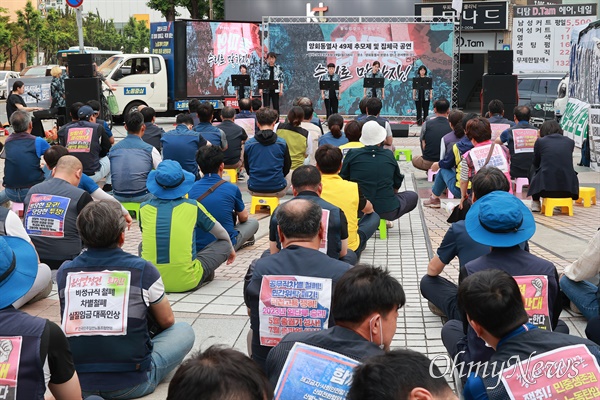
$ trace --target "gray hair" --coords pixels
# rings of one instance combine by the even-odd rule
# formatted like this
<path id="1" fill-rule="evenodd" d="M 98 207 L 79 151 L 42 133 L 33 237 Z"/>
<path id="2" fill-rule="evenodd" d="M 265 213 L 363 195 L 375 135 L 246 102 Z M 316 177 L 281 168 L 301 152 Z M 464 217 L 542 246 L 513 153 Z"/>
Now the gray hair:
<path id="1" fill-rule="evenodd" d="M 11 115 L 10 120 L 10 124 L 13 128 L 14 132 L 18 133 L 27 131 L 31 122 L 31 117 L 28 112 L 24 111 L 17 110 Z"/>
<path id="2" fill-rule="evenodd" d="M 285 203 L 277 208 L 276 219 L 283 235 L 288 238 L 296 238 L 311 239 L 317 236 L 321 225 L 322 211 L 321 207 L 317 203 L 303 199 L 294 199 Z"/>
<path id="3" fill-rule="evenodd" d="M 77 227 L 81 238 L 85 246 L 91 248 L 116 248 L 121 234 L 125 231 L 127 224 L 118 202 L 109 200 L 92 201 L 86 205 L 77 218 Z"/>
<path id="4" fill-rule="evenodd" d="M 221 115 L 222 119 L 233 119 L 235 116 L 235 110 L 233 107 L 227 106 L 221 110 Z"/>

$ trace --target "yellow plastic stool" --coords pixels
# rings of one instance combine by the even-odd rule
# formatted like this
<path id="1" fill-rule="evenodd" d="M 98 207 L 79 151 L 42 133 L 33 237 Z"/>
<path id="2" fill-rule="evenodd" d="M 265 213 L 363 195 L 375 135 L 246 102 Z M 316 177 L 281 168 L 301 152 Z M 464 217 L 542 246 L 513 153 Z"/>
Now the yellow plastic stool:
<path id="1" fill-rule="evenodd" d="M 541 213 L 544 213 L 544 215 L 549 217 L 553 216 L 554 207 L 561 207 L 561 213 L 566 214 L 567 212 L 569 216 L 573 216 L 573 202 L 572 198 L 543 198 L 542 201 Z"/>
<path id="2" fill-rule="evenodd" d="M 380 219 L 380 221 L 378 229 L 380 233 L 380 239 L 385 240 L 387 240 L 387 220 L 383 219 Z"/>
<path id="3" fill-rule="evenodd" d="M 404 155 L 405 161 L 411 161 L 412 159 L 412 150 L 410 149 L 396 149 L 395 152 L 395 159 L 398 160 L 401 153 L 405 154 Z"/>
<path id="4" fill-rule="evenodd" d="M 134 218 L 139 221 L 140 204 L 142 203 L 130 202 L 122 202 L 121 204 L 130 214 L 131 216 L 132 211 L 136 215 L 131 217 Z"/>
<path id="5" fill-rule="evenodd" d="M 271 215 L 279 204 L 279 197 L 268 197 L 252 196 L 250 210 L 250 214 L 256 214 L 256 209 L 262 206 L 268 206 Z"/>
<path id="6" fill-rule="evenodd" d="M 237 170 L 235 169 L 224 169 L 224 173 L 228 175 L 230 178 L 230 182 L 232 183 L 236 183 L 237 181 Z"/>
<path id="7" fill-rule="evenodd" d="M 592 203 L 594 206 L 596 203 L 596 189 L 592 187 L 580 187 L 579 190 L 579 199 L 575 202 L 581 205 L 582 203 L 584 207 L 591 207 Z"/>

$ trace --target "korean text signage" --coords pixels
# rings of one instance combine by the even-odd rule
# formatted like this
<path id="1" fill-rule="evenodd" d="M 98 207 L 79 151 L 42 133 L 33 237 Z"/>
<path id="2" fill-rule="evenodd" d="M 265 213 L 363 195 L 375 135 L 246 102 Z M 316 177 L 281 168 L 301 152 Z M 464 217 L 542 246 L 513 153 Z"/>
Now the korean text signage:
<path id="1" fill-rule="evenodd" d="M 588 135 L 590 139 L 589 141 L 590 147 L 590 166 L 594 171 L 600 172 L 600 108 L 589 108 L 589 131 Z"/>
<path id="2" fill-rule="evenodd" d="M 571 31 L 574 26 L 585 25 L 596 20 L 597 10 L 597 4 L 570 4 L 563 5 L 514 6 L 512 40 L 514 52 L 514 71 L 541 71 L 568 72 L 570 63 Z"/>
<path id="3" fill-rule="evenodd" d="M 0 337 L 0 398 L 3 399 L 13 400 L 17 399 L 18 377 L 22 345 L 22 336 L 17 336 L 15 337 Z"/>
<path id="4" fill-rule="evenodd" d="M 573 98 L 569 98 L 563 117 L 561 119 L 560 123 L 565 135 L 575 141 L 576 146 L 581 147 L 583 142 L 587 138 L 588 122 L 588 118 L 590 106 L 589 104 Z"/>
<path id="5" fill-rule="evenodd" d="M 508 30 L 508 2 L 504 1 L 486 1 L 484 2 L 464 2 L 461 20 L 461 28 L 466 31 L 471 30 Z M 452 7 L 452 3 L 424 3 L 422 4 L 415 4 L 415 15 L 425 17 L 442 17 L 453 18 L 456 12 Z"/>

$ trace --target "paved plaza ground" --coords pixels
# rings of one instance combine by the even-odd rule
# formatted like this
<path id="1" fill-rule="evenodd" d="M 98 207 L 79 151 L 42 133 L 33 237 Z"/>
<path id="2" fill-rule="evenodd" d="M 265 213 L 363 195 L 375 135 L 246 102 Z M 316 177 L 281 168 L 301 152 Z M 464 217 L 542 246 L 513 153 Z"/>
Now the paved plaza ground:
<path id="1" fill-rule="evenodd" d="M 446 221 L 448 214 L 444 207 L 437 209 L 424 208 L 419 204 L 418 208 L 396 221 L 386 240 L 380 239 L 378 232 L 370 239 L 360 262 L 386 266 L 402 284 L 407 296 L 407 304 L 400 310 L 395 337 L 392 343 L 393 348 L 407 347 L 425 354 L 444 370 L 447 364 L 441 356 L 447 355 L 440 337 L 442 325 L 441 319 L 430 312 L 425 299 L 420 296 L 419 281 L 426 271 L 429 260 L 440 243 L 449 225 Z M 243 300 L 243 279 L 251 260 L 259 257 L 268 246 L 268 214 L 258 214 L 260 228 L 255 245 L 238 252 L 235 262 L 230 265 L 222 265 L 216 272 L 215 281 L 194 292 L 168 295 L 177 321 L 185 321 L 192 325 L 196 334 L 196 340 L 193 351 L 202 350 L 213 344 L 223 344 L 247 352 L 246 338 L 249 327 L 249 320 Z M 537 229 L 535 236 L 530 240 L 530 249 L 532 253 L 553 262 L 561 273 L 563 268 L 577 258 L 600 225 L 600 205 L 585 208 L 579 205 L 574 205 L 574 216 L 558 215 L 551 217 L 535 214 Z M 400 161 L 400 166 L 405 178 L 402 190 L 417 190 L 422 199 L 429 197 L 431 185 L 424 172 L 415 170 L 410 162 Z M 49 298 L 22 308 L 29 313 L 60 322 L 59 307 L 55 286 L 54 290 Z M 564 310 L 561 317 L 567 324 L 574 335 L 584 336 L 585 322 L 584 317 Z M 394 138 L 395 147 L 412 149 L 414 157 L 420 153 L 416 127 L 411 127 L 409 138 Z M 600 174 L 578 166 L 580 186 L 593 186 L 600 192 Z M 134 224 L 126 234 L 125 250 L 136 254 L 141 235 L 138 224 Z M 443 275 L 454 282 L 458 282 L 458 260 L 445 267 Z M 155 392 L 145 399 L 166 399 L 169 378 L 158 387 Z M 247 207 L 251 201 L 244 182 L 238 182 Z M 171 129 L 173 119 L 160 119 L 160 124 L 166 130 Z M 126 136 L 122 126 L 117 126 L 114 131 L 117 138 Z M 574 164 L 579 160 L 579 149 L 575 149 Z M 519 195 L 527 205 L 531 200 Z M 443 199 L 443 203 L 458 201 Z"/>

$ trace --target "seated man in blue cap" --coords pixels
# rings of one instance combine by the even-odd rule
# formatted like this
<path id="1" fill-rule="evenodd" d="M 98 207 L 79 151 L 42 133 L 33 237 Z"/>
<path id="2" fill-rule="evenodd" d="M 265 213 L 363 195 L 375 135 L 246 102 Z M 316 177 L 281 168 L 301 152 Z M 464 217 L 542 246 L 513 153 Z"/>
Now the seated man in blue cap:
<path id="1" fill-rule="evenodd" d="M 33 285 L 38 273 L 38 265 L 37 256 L 33 246 L 23 239 L 16 237 L 0 237 L 0 368 L 8 380 L 2 380 L 2 391 L 6 398 L 21 400 L 29 399 L 42 400 L 48 388 L 57 400 L 81 400 L 82 396 L 79 380 L 75 369 L 68 341 L 61 329 L 56 323 L 16 310 L 12 305 L 25 295 Z M 50 379 L 46 381 L 45 375 Z"/>
<path id="2" fill-rule="evenodd" d="M 496 191 L 486 195 L 474 203 L 467 214 L 465 224 L 467 232 L 474 241 L 491 247 L 491 252 L 467 263 L 465 269 L 467 276 L 486 269 L 496 269 L 505 271 L 516 279 L 523 294 L 530 322 L 544 329 L 568 333 L 568 327 L 558 318 L 562 310 L 562 303 L 559 296 L 558 273 L 553 263 L 538 257 L 522 249 L 519 244 L 531 238 L 536 230 L 535 220 L 529 208 L 518 198 L 504 191 Z M 457 357 L 458 361 L 471 362 L 483 362 L 488 361 L 493 352 L 475 332 L 471 327 L 466 331 L 467 321 L 451 320 L 442 327 L 442 340 L 452 358 Z"/>
<path id="3" fill-rule="evenodd" d="M 215 220 L 205 208 L 194 199 L 184 198 L 194 184 L 195 176 L 191 173 L 184 170 L 178 162 L 171 160 L 164 160 L 157 168 L 149 173 L 146 187 L 156 198 L 142 204 L 140 211 L 140 227 L 142 231 L 142 244 L 141 257 L 156 265 L 162 277 L 167 292 L 183 292 L 192 290 L 209 282 L 214 279 L 214 272 L 223 262 L 232 263 L 236 255 L 228 233 L 219 222 Z M 204 247 L 201 251 L 197 252 L 195 235 L 196 229 L 211 233 L 217 240 Z"/>

